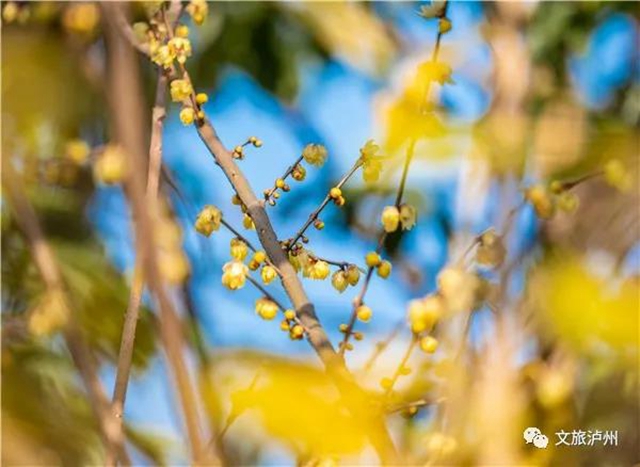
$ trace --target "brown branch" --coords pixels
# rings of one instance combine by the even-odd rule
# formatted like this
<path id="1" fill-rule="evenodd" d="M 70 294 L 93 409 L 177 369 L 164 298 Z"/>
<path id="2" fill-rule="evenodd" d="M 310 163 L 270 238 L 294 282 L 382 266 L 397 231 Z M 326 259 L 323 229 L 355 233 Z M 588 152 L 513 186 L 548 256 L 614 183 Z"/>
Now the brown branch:
<path id="1" fill-rule="evenodd" d="M 120 33 L 116 23 L 124 4 L 114 3 L 101 3 L 106 22 L 105 35 L 110 75 L 108 79 L 112 122 L 115 138 L 129 156 L 130 172 L 125 183 L 125 192 L 132 207 L 135 224 L 136 251 L 142 256 L 143 271 L 160 315 L 160 333 L 165 352 L 182 409 L 187 430 L 192 460 L 196 463 L 206 460 L 200 429 L 199 410 L 189 373 L 183 357 L 184 341 L 181 322 L 166 291 L 158 270 L 155 246 L 153 219 L 144 193 L 145 145 L 142 131 L 138 126 L 143 120 L 141 113 L 143 106 L 140 78 L 137 68 L 137 59 L 130 45 Z"/>
<path id="2" fill-rule="evenodd" d="M 90 405 L 98 421 L 98 425 L 105 448 L 106 459 L 119 459 L 123 464 L 130 465 L 131 461 L 124 446 L 124 435 L 120 424 L 114 423 L 110 415 L 109 402 L 101 383 L 89 347 L 75 321 L 75 313 L 72 309 L 58 264 L 54 254 L 45 237 L 37 216 L 22 187 L 22 180 L 14 169 L 11 160 L 5 158 L 3 162 L 3 186 L 10 204 L 15 214 L 15 219 L 30 247 L 35 264 L 49 292 L 62 293 L 72 315 L 64 330 L 65 342 L 89 396 Z"/>
<path id="3" fill-rule="evenodd" d="M 123 415 L 134 347 L 137 324 L 139 317 L 139 311 L 144 284 L 142 255 L 138 255 L 135 262 L 134 271 L 129 300 L 125 314 L 116 372 L 116 377 L 112 399 L 112 406 L 113 414 L 121 425 Z M 162 138 L 163 122 L 166 115 L 166 102 L 167 79 L 160 70 L 158 75 L 155 104 L 152 113 L 152 125 L 149 152 L 149 168 L 147 176 L 147 189 L 146 193 L 148 206 L 152 207 L 151 212 L 156 212 L 157 197 L 162 161 Z"/>

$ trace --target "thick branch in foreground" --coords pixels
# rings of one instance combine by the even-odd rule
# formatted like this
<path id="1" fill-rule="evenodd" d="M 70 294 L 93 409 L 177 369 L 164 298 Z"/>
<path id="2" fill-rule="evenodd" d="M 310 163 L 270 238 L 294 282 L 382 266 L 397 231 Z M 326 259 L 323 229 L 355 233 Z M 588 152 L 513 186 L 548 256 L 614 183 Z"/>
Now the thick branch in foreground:
<path id="1" fill-rule="evenodd" d="M 160 314 L 160 334 L 181 406 L 187 430 L 192 460 L 197 463 L 205 460 L 199 420 L 199 411 L 191 379 L 183 357 L 183 352 L 185 348 L 181 322 L 166 291 L 157 266 L 152 213 L 145 197 L 144 175 L 146 163 L 146 151 L 142 127 L 144 102 L 136 56 L 130 44 L 120 33 L 117 21 L 118 15 L 124 5 L 117 3 L 101 3 L 106 21 L 105 36 L 107 44 L 109 99 L 114 136 L 129 157 L 129 173 L 125 185 L 126 194 L 132 207 L 135 224 L 136 251 L 142 258 L 144 276 L 152 293 L 156 307 Z"/>
<path id="2" fill-rule="evenodd" d="M 353 415 L 361 420 L 365 420 L 370 428 L 369 437 L 385 465 L 397 463 L 397 454 L 386 428 L 383 418 L 368 406 L 366 394 L 355 382 L 352 376 L 345 366 L 342 358 L 337 354 L 316 315 L 314 307 L 308 298 L 296 273 L 278 239 L 264 208 L 264 204 L 257 198 L 248 181 L 235 162 L 232 153 L 225 148 L 207 119 L 198 122 L 198 133 L 217 163 L 223 171 L 253 220 L 259 240 L 272 263 L 279 269 L 283 286 L 295 309 L 299 318 L 306 330 L 308 340 L 326 367 L 328 372 L 334 379 Z"/>

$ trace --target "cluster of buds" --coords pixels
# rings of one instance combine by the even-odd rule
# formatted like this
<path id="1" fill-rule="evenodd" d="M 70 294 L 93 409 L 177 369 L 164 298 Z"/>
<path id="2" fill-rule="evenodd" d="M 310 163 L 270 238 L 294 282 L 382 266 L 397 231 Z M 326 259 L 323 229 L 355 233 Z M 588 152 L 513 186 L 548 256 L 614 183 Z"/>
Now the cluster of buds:
<path id="1" fill-rule="evenodd" d="M 329 196 L 332 201 L 333 201 L 336 206 L 341 207 L 346 203 L 346 201 L 342 193 L 342 192 L 341 188 L 337 187 L 337 186 L 330 189 Z"/>
<path id="2" fill-rule="evenodd" d="M 565 212 L 570 213 L 575 212 L 578 206 L 579 202 L 578 198 L 575 194 L 568 191 L 572 184 L 566 184 L 558 181 L 554 181 L 548 186 L 538 184 L 525 189 L 524 194 L 525 200 L 531 204 L 537 216 L 542 219 L 548 219 L 552 218 L 558 209 Z"/>
<path id="3" fill-rule="evenodd" d="M 290 309 L 284 311 L 284 319 L 280 325 L 281 330 L 289 333 L 290 339 L 295 340 L 301 340 L 304 335 L 304 327 L 302 326 L 297 318 L 295 311 Z"/>
<path id="4" fill-rule="evenodd" d="M 331 280 L 332 286 L 340 293 L 344 292 L 348 286 L 354 286 L 358 284 L 360 277 L 360 271 L 358 267 L 354 264 L 346 264 L 341 266 L 338 270 L 333 273 Z"/>
<path id="5" fill-rule="evenodd" d="M 242 160 L 245 156 L 244 151 L 244 147 L 251 145 L 256 148 L 260 148 L 263 144 L 261 140 L 254 136 L 250 136 L 245 142 L 240 145 L 238 145 L 232 150 L 232 155 L 234 159 Z"/>
<path id="6" fill-rule="evenodd" d="M 387 260 L 382 260 L 379 254 L 375 251 L 371 251 L 365 255 L 365 261 L 366 265 L 370 268 L 375 268 L 378 276 L 384 279 L 388 278 L 390 276 L 392 269 L 392 264 Z"/>
<path id="7" fill-rule="evenodd" d="M 410 230 L 416 224 L 417 214 L 415 207 L 408 204 L 402 204 L 399 206 L 386 206 L 383 210 L 381 216 L 381 222 L 385 231 L 388 233 L 395 232 L 400 227 L 404 230 Z"/>
<path id="8" fill-rule="evenodd" d="M 306 177 L 306 170 L 301 163 L 303 160 L 310 164 L 318 167 L 323 165 L 327 157 L 327 150 L 323 145 L 317 144 L 309 144 L 303 150 L 302 154 L 298 160 L 287 170 L 283 176 L 276 179 L 273 186 L 269 189 L 265 189 L 263 193 L 265 201 L 271 206 L 275 206 L 282 193 L 290 192 L 291 186 L 286 182 L 289 176 L 296 181 L 303 181 Z"/>

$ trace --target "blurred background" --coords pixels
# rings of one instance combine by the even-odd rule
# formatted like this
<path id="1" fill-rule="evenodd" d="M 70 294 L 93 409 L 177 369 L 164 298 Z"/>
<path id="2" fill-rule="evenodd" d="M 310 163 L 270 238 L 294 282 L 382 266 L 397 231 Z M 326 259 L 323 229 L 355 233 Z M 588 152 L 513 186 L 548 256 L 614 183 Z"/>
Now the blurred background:
<path id="1" fill-rule="evenodd" d="M 638 207 L 638 132 L 640 97 L 637 3 L 631 2 L 450 2 L 447 13 L 453 29 L 443 36 L 439 58 L 452 68 L 452 83 L 434 87 L 431 98 L 442 127 L 436 136 L 419 140 L 404 198 L 418 209 L 418 224 L 410 231 L 388 236 L 384 254 L 395 266 L 388 281 L 375 277 L 366 298 L 375 313 L 370 323 L 357 325 L 364 337 L 347 356 L 347 365 L 370 392 L 380 392 L 380 378 L 393 374 L 412 336 L 406 322 L 407 302 L 436 290 L 438 271 L 461 256 L 477 234 L 509 222 L 504 269 L 471 266 L 474 272 L 500 291 L 495 302 L 484 302 L 463 317 L 456 315 L 438 329 L 441 346 L 433 356 L 416 351 L 409 362 L 413 373 L 397 381 L 397 404 L 428 400 L 417 412 L 396 411 L 387 417 L 389 429 L 407 464 L 562 465 L 631 465 L 640 461 L 638 381 L 640 234 Z M 353 164 L 366 141 L 373 138 L 390 159 L 378 184 L 367 184 L 357 175 L 343 189 L 348 204 L 323 211 L 324 231 L 309 231 L 310 246 L 317 255 L 363 266 L 366 252 L 376 248 L 381 208 L 393 202 L 400 176 L 402 144 L 412 130 L 412 117 L 393 112 L 416 68 L 431 56 L 439 24 L 420 15 L 422 2 L 210 2 L 204 23 L 198 27 L 186 13 L 193 53 L 186 64 L 197 91 L 210 95 L 204 107 L 226 147 L 235 147 L 255 135 L 264 146 L 248 150 L 241 167 L 257 194 L 272 186 L 308 143 L 322 143 L 328 150 L 328 161 L 320 170 L 309 167 L 306 181 L 295 184 L 268 213 L 281 240 L 293 235 L 329 190 Z M 100 380 L 110 397 L 135 257 L 130 210 L 122 185 L 99 182 L 81 141 L 95 152 L 110 142 L 109 106 L 104 11 L 96 3 L 2 2 L 2 139 L 3 195 L 10 175 L 32 206 L 55 257 Z M 278 321 L 262 321 L 253 310 L 260 291 L 247 287 L 234 293 L 221 285 L 222 265 L 228 261 L 229 232 L 220 231 L 205 239 L 192 226 L 203 205 L 217 205 L 231 224 L 241 228 L 243 215 L 231 203 L 232 190 L 193 129 L 180 123 L 178 105 L 169 105 L 163 136 L 165 175 L 161 189 L 181 238 L 182 259 L 168 265 L 177 279 L 167 287 L 183 321 L 188 347 L 184 354 L 196 385 L 214 386 L 199 398 L 203 419 L 213 417 L 221 427 L 255 377 L 279 362 L 299 376 L 321 368 L 310 346 L 281 333 Z M 101 465 L 103 448 L 91 407 L 62 336 L 66 321 L 43 283 L 20 225 L 19 209 L 2 196 L 2 460 L 5 465 Z M 145 295 L 135 346 L 133 373 L 124 414 L 127 442 L 135 465 L 188 464 L 183 424 L 156 329 L 158 315 Z M 317 458 L 311 454 L 319 435 L 281 427 L 313 424 L 320 414 L 305 408 L 297 376 L 273 418 L 267 410 L 249 410 L 238 417 L 223 438 L 227 462 L 233 465 L 277 465 L 329 461 L 361 466 L 378 463 L 374 452 L 360 441 L 330 447 Z M 338 344 L 358 286 L 339 294 L 328 281 L 303 281 L 333 344 Z M 572 183 L 573 205 L 548 219 L 522 198 L 525 187 L 546 186 L 555 180 Z M 554 446 L 559 430 L 618 430 L 618 446 Z M 140 54 L 139 71 L 144 89 L 143 125 L 147 142 L 156 83 L 154 64 Z M 551 440 L 547 450 L 526 446 L 521 433 L 527 426 L 538 426 Z M 131 23 L 144 20 L 153 3 L 131 3 Z M 371 368 L 364 369 L 380 341 L 387 344 Z M 286 294 L 274 283 L 268 289 L 283 302 Z M 320 427 L 325 434 L 336 420 Z"/>

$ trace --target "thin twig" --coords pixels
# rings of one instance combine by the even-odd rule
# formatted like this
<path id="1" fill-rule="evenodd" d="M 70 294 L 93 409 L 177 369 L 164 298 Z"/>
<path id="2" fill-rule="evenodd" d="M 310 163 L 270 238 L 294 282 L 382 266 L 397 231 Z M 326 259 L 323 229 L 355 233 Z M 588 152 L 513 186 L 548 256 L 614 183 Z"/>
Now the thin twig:
<path id="1" fill-rule="evenodd" d="M 418 336 L 414 334 L 407 349 L 395 371 L 391 379 L 390 383 L 385 389 L 384 395 L 386 399 L 391 393 L 399 377 L 401 376 L 406 364 L 419 340 Z"/>
<path id="2" fill-rule="evenodd" d="M 317 219 L 319 215 L 332 199 L 330 193 L 328 193 L 322 202 L 309 216 L 305 223 L 293 237 L 287 249 L 291 250 L 297 242 L 304 234 L 310 225 Z M 347 182 L 362 165 L 362 160 L 360 157 L 350 169 L 334 187 L 341 188 Z"/>
<path id="3" fill-rule="evenodd" d="M 284 181 L 289 177 L 294 170 L 303 160 L 303 156 L 299 156 L 293 164 L 289 166 L 285 172 L 280 178 Z M 269 201 L 272 196 L 278 189 L 277 185 L 274 182 L 274 185 L 264 193 L 264 200 Z"/>
<path id="4" fill-rule="evenodd" d="M 396 337 L 404 326 L 404 321 L 400 321 L 393 329 L 391 333 L 382 341 L 376 343 L 375 350 L 367 361 L 363 368 L 363 373 L 368 373 L 371 369 L 379 357 L 389 345 Z"/>

